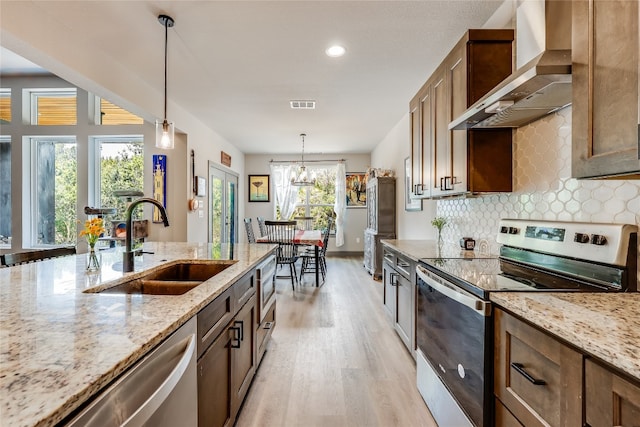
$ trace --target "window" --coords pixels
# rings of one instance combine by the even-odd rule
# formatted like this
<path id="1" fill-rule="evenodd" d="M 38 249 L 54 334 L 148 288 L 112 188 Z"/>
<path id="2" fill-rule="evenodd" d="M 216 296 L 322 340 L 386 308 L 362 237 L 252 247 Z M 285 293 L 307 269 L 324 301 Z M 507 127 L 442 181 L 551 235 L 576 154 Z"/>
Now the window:
<path id="1" fill-rule="evenodd" d="M 0 91 L 0 124 L 7 124 L 11 123 L 11 89 L 1 88 Z"/>
<path id="2" fill-rule="evenodd" d="M 298 189 L 298 196 L 296 206 L 292 217 L 301 216 L 309 216 L 314 218 L 314 229 L 323 229 L 327 227 L 329 218 L 334 216 L 335 191 L 336 175 L 337 171 L 335 166 L 319 165 L 306 166 L 307 170 L 311 177 L 316 179 L 315 185 L 306 187 L 294 187 Z M 332 233 L 335 233 L 335 229 L 332 229 Z"/>
<path id="3" fill-rule="evenodd" d="M 116 207 L 119 215 L 123 214 L 126 208 L 126 201 L 114 195 L 115 190 L 132 190 L 143 191 L 143 180 L 144 160 L 143 156 L 144 148 L 142 136 L 95 137 L 99 154 L 99 176 L 96 180 L 99 184 L 96 198 L 99 202 L 100 207 Z M 141 218 L 143 210 L 138 208 L 133 215 Z"/>
<path id="4" fill-rule="evenodd" d="M 54 89 L 24 89 L 29 96 L 31 116 L 30 123 L 33 125 L 77 125 L 77 90 L 73 88 L 68 89 L 60 88 Z"/>
<path id="5" fill-rule="evenodd" d="M 76 244 L 77 180 L 77 166 L 76 143 L 74 137 L 38 137 L 31 139 L 32 180 L 31 184 L 32 204 L 32 240 L 36 246 Z"/>
<path id="6" fill-rule="evenodd" d="M 143 125 L 143 119 L 116 105 L 104 99 L 96 97 L 99 102 L 99 108 L 96 109 L 99 111 L 99 117 L 95 119 L 95 123 L 105 125 L 119 125 L 130 124 Z"/>
<path id="7" fill-rule="evenodd" d="M 5 136 L 0 136 L 0 225 L 0 248 L 11 248 L 11 221 L 12 217 L 11 202 L 11 141 L 9 137 Z"/>

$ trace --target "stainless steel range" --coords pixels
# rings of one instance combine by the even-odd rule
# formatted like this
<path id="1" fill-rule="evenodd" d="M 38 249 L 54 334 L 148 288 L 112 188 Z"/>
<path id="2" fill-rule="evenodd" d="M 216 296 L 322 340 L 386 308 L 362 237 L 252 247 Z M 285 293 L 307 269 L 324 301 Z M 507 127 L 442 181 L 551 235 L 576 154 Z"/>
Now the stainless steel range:
<path id="1" fill-rule="evenodd" d="M 490 292 L 628 292 L 637 290 L 637 227 L 633 225 L 558 222 L 504 219 L 500 221 L 497 240 L 501 245 L 499 258 L 437 258 L 421 260 L 417 268 L 418 283 L 417 344 L 418 387 L 440 427 L 493 426 L 493 324 Z"/>

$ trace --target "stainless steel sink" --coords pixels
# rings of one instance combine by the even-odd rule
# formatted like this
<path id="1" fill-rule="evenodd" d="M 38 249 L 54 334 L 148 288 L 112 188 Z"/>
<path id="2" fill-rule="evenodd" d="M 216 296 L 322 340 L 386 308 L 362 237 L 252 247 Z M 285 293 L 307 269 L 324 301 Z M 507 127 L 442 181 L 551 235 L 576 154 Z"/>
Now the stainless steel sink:
<path id="1" fill-rule="evenodd" d="M 91 293 L 116 294 L 139 294 L 162 295 L 181 295 L 196 287 L 205 281 L 218 274 L 235 263 L 237 261 L 223 261 L 214 261 L 191 263 L 180 263 L 161 268 L 139 278 L 104 289 L 100 290 L 89 289 L 84 292 Z"/>

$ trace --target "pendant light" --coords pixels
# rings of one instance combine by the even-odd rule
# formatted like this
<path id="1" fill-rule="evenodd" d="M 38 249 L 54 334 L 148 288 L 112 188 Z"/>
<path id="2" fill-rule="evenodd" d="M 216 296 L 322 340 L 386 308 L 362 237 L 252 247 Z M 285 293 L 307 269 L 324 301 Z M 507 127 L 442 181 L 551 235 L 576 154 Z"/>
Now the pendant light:
<path id="1" fill-rule="evenodd" d="M 295 177 L 291 179 L 291 185 L 296 186 L 304 187 L 305 186 L 315 186 L 316 181 L 314 177 L 310 179 L 307 173 L 305 164 L 304 163 L 304 142 L 306 134 L 302 133 L 300 136 L 302 140 L 302 153 L 300 165 L 301 165 L 298 171 L 298 173 Z"/>
<path id="2" fill-rule="evenodd" d="M 164 26 L 165 30 L 164 70 L 164 120 L 162 121 L 156 120 L 156 147 L 163 149 L 174 149 L 174 123 L 167 120 L 167 56 L 168 28 L 174 26 L 174 20 L 170 17 L 166 15 L 159 15 L 158 18 L 159 23 Z"/>

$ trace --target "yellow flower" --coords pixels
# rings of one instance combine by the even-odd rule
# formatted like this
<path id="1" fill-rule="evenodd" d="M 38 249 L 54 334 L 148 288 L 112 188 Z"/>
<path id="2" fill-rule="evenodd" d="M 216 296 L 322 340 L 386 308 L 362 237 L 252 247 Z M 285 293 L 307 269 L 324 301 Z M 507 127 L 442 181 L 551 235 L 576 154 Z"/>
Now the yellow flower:
<path id="1" fill-rule="evenodd" d="M 98 239 L 105 231 L 102 218 L 93 218 L 85 221 L 83 230 L 79 233 L 79 237 L 86 236 L 88 244 L 93 247 L 98 240 Z"/>

